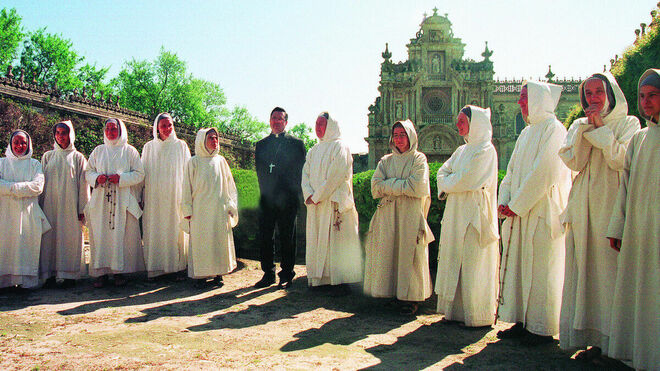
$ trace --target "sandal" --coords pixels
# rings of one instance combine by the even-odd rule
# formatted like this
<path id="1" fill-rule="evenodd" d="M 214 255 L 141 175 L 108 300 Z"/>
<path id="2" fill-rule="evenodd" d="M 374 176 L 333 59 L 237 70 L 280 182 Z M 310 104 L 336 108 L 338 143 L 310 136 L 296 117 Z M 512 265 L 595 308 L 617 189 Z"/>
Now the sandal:
<path id="1" fill-rule="evenodd" d="M 117 287 L 122 287 L 126 285 L 128 281 L 123 274 L 115 274 L 114 281 L 114 285 Z"/>
<path id="2" fill-rule="evenodd" d="M 106 285 L 108 278 L 108 276 L 107 275 L 103 275 L 101 276 L 96 278 L 93 283 L 93 287 L 96 288 L 102 288 Z"/>
<path id="3" fill-rule="evenodd" d="M 403 315 L 415 315 L 418 311 L 419 307 L 419 303 L 406 303 L 401 309 L 400 313 Z"/>

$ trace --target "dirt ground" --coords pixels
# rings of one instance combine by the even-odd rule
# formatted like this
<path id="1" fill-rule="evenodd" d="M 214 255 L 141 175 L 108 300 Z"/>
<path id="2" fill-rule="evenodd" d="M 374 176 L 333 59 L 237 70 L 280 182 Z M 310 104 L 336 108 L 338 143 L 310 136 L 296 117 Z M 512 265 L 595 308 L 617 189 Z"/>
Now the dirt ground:
<path id="1" fill-rule="evenodd" d="M 304 266 L 296 266 L 297 276 L 290 290 L 279 290 L 274 286 L 262 290 L 250 287 L 262 276 L 257 262 L 241 258 L 239 270 L 225 277 L 224 287 L 213 289 L 195 289 L 190 282 L 176 282 L 166 279 L 148 283 L 143 276 L 136 276 L 126 287 L 94 289 L 89 280 L 80 282 L 74 289 L 42 289 L 27 293 L 0 292 L 0 369 L 90 369 L 213 369 L 218 368 L 267 369 L 460 369 L 464 368 L 498 370 L 525 369 L 590 369 L 586 365 L 571 358 L 573 354 L 561 351 L 556 343 L 534 348 L 522 347 L 512 340 L 497 341 L 496 332 L 511 325 L 501 323 L 493 329 L 468 329 L 440 323 L 442 316 L 434 313 L 435 296 L 422 305 L 422 313 L 416 316 L 403 316 L 389 301 L 363 297 L 357 285 L 350 296 L 336 298 L 323 291 L 308 291 Z"/>

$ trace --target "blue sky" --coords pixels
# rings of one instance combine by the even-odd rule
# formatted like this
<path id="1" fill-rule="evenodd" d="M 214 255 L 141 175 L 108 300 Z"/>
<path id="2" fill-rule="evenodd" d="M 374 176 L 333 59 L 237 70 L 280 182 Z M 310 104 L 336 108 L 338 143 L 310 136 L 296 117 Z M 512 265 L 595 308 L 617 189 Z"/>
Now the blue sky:
<path id="1" fill-rule="evenodd" d="M 351 0 L 311 1 L 90 1 L 50 1 L 2 0 L 2 7 L 15 8 L 22 17 L 24 29 L 31 30 L 46 26 L 48 31 L 72 40 L 75 49 L 90 62 L 111 67 L 110 76 L 114 76 L 125 61 L 135 58 L 152 60 L 163 46 L 181 57 L 195 76 L 220 83 L 231 105 L 246 106 L 252 114 L 267 122 L 270 110 L 277 105 L 287 108 L 290 126 L 302 122 L 313 125 L 318 113 L 326 109 L 339 120 L 344 137 L 354 152 L 366 152 L 367 119 L 368 107 L 377 98 L 381 55 L 387 41 L 394 61 L 406 60 L 406 45 L 418 30 L 424 14 L 437 7 L 439 14 L 448 13 L 455 35 L 466 44 L 465 57 L 480 60 L 485 40 L 494 53 L 491 58 L 498 78 L 538 78 L 544 76 L 550 63 L 557 77 L 584 77 L 601 70 L 615 54 L 619 54 L 634 41 L 634 30 L 642 22 L 648 23 L 657 0 L 631 0 L 481 1 L 472 0 L 454 1 L 365 1 Z"/>

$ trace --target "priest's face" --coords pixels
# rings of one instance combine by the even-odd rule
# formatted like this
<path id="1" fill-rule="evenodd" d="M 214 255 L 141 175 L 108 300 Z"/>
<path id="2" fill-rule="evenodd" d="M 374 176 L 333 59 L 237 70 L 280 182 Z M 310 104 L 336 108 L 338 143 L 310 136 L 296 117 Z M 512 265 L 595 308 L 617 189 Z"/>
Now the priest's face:
<path id="1" fill-rule="evenodd" d="M 607 96 L 603 81 L 599 79 L 591 79 L 585 82 L 584 89 L 584 96 L 587 103 L 590 107 L 597 107 L 598 111 L 602 111 L 603 108 L 607 100 Z"/>
<path id="2" fill-rule="evenodd" d="M 13 150 L 14 155 L 19 156 L 25 155 L 27 151 L 28 147 L 28 140 L 25 134 L 24 133 L 20 133 L 15 135 L 14 135 L 11 142 L 12 152 Z"/>
<path id="3" fill-rule="evenodd" d="M 468 118 L 466 114 L 462 112 L 460 112 L 458 116 L 456 125 L 458 130 L 459 135 L 464 136 L 468 134 L 469 132 L 469 125 L 470 123 Z"/>
<path id="4" fill-rule="evenodd" d="M 517 103 L 518 103 L 521 109 L 521 113 L 523 117 L 523 118 L 526 122 L 529 114 L 528 107 L 528 91 L 527 86 L 524 86 L 521 91 L 519 99 Z"/>
<path id="5" fill-rule="evenodd" d="M 173 129 L 173 125 L 172 120 L 170 117 L 166 117 L 159 120 L 157 127 L 160 140 L 166 140 L 171 134 Z"/>
<path id="6" fill-rule="evenodd" d="M 640 104 L 643 110 L 646 115 L 654 118 L 657 123 L 659 118 L 660 112 L 660 89 L 649 85 L 645 85 L 640 88 L 639 95 Z"/>
<path id="7" fill-rule="evenodd" d="M 219 142 L 217 133 L 211 129 L 206 136 L 205 145 L 210 154 L 219 148 Z"/>
<path id="8" fill-rule="evenodd" d="M 324 116 L 319 116 L 316 121 L 315 130 L 316 134 L 319 139 L 323 138 L 325 134 L 327 126 L 327 120 Z"/>
<path id="9" fill-rule="evenodd" d="M 106 137 L 110 140 L 116 140 L 119 136 L 119 128 L 118 124 L 112 121 L 110 121 L 106 123 L 105 132 Z"/>
<path id="10" fill-rule="evenodd" d="M 409 139 L 405 130 L 402 126 L 396 126 L 393 131 L 392 135 L 395 146 L 399 151 L 401 153 L 408 151 L 410 147 Z"/>
<path id="11" fill-rule="evenodd" d="M 272 112 L 270 119 L 270 125 L 272 133 L 279 134 L 283 132 L 287 124 L 286 113 L 280 111 Z"/>
<path id="12" fill-rule="evenodd" d="M 58 145 L 62 148 L 65 149 L 69 146 L 70 142 L 69 131 L 68 127 L 62 125 L 58 125 L 55 129 L 55 140 Z"/>

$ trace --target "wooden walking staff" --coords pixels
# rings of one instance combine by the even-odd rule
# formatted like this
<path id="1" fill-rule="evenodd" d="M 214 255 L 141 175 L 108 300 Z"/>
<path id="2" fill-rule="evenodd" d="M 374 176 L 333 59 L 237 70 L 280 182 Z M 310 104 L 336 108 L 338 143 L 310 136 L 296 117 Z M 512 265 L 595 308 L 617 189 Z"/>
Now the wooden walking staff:
<path id="1" fill-rule="evenodd" d="M 500 275 L 499 286 L 499 290 L 497 303 L 494 322 L 494 325 L 497 325 L 499 315 L 499 311 L 500 305 L 504 305 L 503 294 L 504 282 L 506 275 L 508 264 L 508 259 L 510 247 L 510 243 L 512 234 L 514 220 L 515 216 L 510 216 L 511 222 L 509 233 L 509 237 L 506 246 L 501 242 L 502 250 L 500 254 L 500 258 L 498 266 L 498 271 Z M 501 270 L 502 266 L 502 256 L 506 247 L 506 256 L 504 256 L 504 271 Z M 502 225 L 500 225 L 500 230 L 502 229 Z"/>

